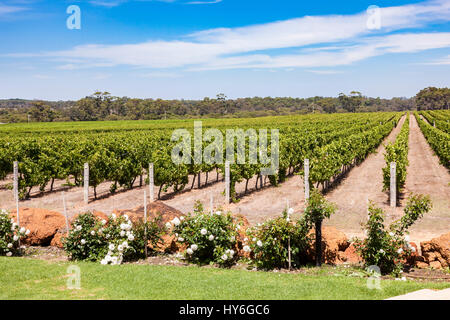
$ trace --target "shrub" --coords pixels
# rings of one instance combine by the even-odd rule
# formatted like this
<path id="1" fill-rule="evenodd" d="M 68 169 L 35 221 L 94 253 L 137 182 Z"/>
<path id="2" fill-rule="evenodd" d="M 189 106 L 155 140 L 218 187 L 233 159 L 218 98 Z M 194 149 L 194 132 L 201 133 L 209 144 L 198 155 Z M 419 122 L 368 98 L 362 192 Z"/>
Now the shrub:
<path id="1" fill-rule="evenodd" d="M 126 215 L 117 217 L 113 214 L 106 220 L 102 220 L 89 212 L 79 215 L 72 223 L 72 227 L 67 237 L 63 240 L 64 248 L 69 255 L 71 259 L 76 260 L 101 261 L 102 264 L 120 264 L 124 261 L 138 259 L 144 257 L 145 247 L 146 243 L 145 238 L 145 227 L 147 227 L 147 237 L 153 245 L 161 240 L 162 229 L 158 227 L 156 221 L 142 222 L 134 226 Z"/>
<path id="2" fill-rule="evenodd" d="M 303 232 L 308 232 L 313 225 L 315 228 L 315 242 L 316 262 L 316 266 L 320 266 L 322 263 L 322 237 L 321 233 L 323 220 L 330 217 L 335 211 L 335 207 L 333 203 L 328 202 L 322 194 L 316 189 L 314 189 L 311 194 L 307 202 L 307 206 L 305 210 L 305 213 L 301 220 L 299 225 Z"/>
<path id="3" fill-rule="evenodd" d="M 302 228 L 293 224 L 290 220 L 289 215 L 293 210 L 289 211 L 284 210 L 283 216 L 266 221 L 263 223 L 251 228 L 247 231 L 248 237 L 244 243 L 244 251 L 252 252 L 251 258 L 256 267 L 261 269 L 270 270 L 276 268 L 288 268 L 289 245 L 291 249 L 291 265 L 295 267 L 300 265 L 305 262 L 305 253 L 309 240 Z"/>
<path id="4" fill-rule="evenodd" d="M 21 249 L 19 245 L 20 239 L 25 237 L 31 232 L 22 226 L 21 228 L 15 223 L 13 219 L 9 217 L 9 213 L 5 210 L 3 208 L 0 212 L 0 255 L 12 256 L 13 255 L 18 255 L 21 253 Z"/>
<path id="5" fill-rule="evenodd" d="M 225 267 L 233 265 L 236 261 L 238 257 L 237 252 L 237 234 L 238 227 L 230 213 L 224 213 L 217 211 L 212 214 L 204 212 L 202 204 L 197 202 L 193 214 L 189 214 L 185 217 L 176 218 L 167 223 L 167 228 L 172 228 L 172 234 L 176 236 L 179 243 L 186 246 L 185 256 L 188 261 L 201 265 L 214 263 Z"/>
<path id="6" fill-rule="evenodd" d="M 370 201 L 368 212 L 368 222 L 364 225 L 367 238 L 363 240 L 355 239 L 355 245 L 356 249 L 360 254 L 364 261 L 366 266 L 377 265 L 380 269 L 381 273 L 385 274 L 392 273 L 397 276 L 404 267 L 402 261 L 405 261 L 415 249 L 411 247 L 409 240 L 409 236 L 405 234 L 408 228 L 425 213 L 431 209 L 431 201 L 428 196 L 418 195 L 412 195 L 408 200 L 408 202 L 404 210 L 404 214 L 401 219 L 391 224 L 386 231 L 384 224 L 384 213 L 382 209 L 378 208 Z"/>

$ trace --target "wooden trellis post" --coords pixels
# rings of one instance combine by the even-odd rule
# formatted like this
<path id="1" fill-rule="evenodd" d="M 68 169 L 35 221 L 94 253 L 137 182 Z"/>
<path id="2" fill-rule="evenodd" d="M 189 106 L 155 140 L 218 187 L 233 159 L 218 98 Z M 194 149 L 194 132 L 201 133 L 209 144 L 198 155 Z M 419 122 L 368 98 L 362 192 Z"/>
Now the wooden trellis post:
<path id="1" fill-rule="evenodd" d="M 89 165 L 90 164 L 86 163 L 84 165 L 84 203 L 87 204 L 88 204 L 89 198 Z"/>
<path id="2" fill-rule="evenodd" d="M 16 203 L 16 210 L 17 214 L 16 215 L 17 219 L 17 223 L 20 227 L 20 223 L 19 204 L 19 188 L 18 169 L 18 161 L 14 161 L 13 166 L 13 175 L 14 173 L 13 187 L 14 199 Z"/>
<path id="3" fill-rule="evenodd" d="M 230 163 L 231 162 L 227 161 L 225 163 L 225 203 L 228 204 L 230 203 Z"/>
<path id="4" fill-rule="evenodd" d="M 310 195 L 309 176 L 309 159 L 305 159 L 304 162 L 304 181 L 305 197 L 305 201 L 307 201 L 308 200 Z"/>
<path id="5" fill-rule="evenodd" d="M 148 247 L 147 238 L 147 197 L 145 189 L 144 191 L 144 229 L 144 248 L 145 258 L 149 257 L 148 256 L 148 252 L 147 245 Z"/>
<path id="6" fill-rule="evenodd" d="M 149 169 L 148 173 L 149 177 L 149 188 L 150 202 L 153 202 L 154 200 L 154 164 L 152 163 L 149 164 Z"/>
<path id="7" fill-rule="evenodd" d="M 65 194 L 63 190 L 62 195 L 63 205 L 63 209 L 64 213 L 66 226 L 67 232 L 68 234 L 70 230 L 69 224 L 67 212 L 67 208 L 65 198 Z"/>
<path id="8" fill-rule="evenodd" d="M 395 162 L 391 162 L 390 165 L 390 206 L 392 207 L 396 207 L 396 164 Z"/>

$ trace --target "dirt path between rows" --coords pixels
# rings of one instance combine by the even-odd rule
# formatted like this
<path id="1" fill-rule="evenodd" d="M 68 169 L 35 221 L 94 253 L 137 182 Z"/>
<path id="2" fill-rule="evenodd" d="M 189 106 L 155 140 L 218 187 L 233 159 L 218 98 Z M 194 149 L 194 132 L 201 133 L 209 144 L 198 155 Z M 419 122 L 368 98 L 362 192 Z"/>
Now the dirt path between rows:
<path id="1" fill-rule="evenodd" d="M 408 157 L 409 163 L 408 172 L 406 180 L 405 191 L 406 194 L 414 193 L 429 194 L 433 203 L 433 208 L 431 212 L 427 214 L 411 228 L 411 234 L 423 238 L 428 239 L 435 235 L 450 232 L 450 174 L 448 170 L 438 162 L 440 161 L 427 142 L 418 125 L 417 121 L 412 114 L 410 120 L 409 151 Z"/>
<path id="2" fill-rule="evenodd" d="M 389 206 L 389 198 L 387 193 L 382 191 L 383 183 L 382 169 L 385 165 L 384 153 L 385 149 L 384 145 L 395 140 L 406 118 L 404 115 L 396 126 L 381 145 L 377 148 L 376 152 L 371 154 L 359 165 L 351 169 L 349 173 L 336 188 L 328 193 L 326 198 L 337 205 L 337 212 L 328 220 L 326 220 L 325 225 L 334 226 L 343 231 L 349 236 L 362 236 L 361 223 L 367 221 L 367 205 L 369 200 L 373 201 L 378 206 L 383 208 L 387 213 L 388 220 L 397 211 L 401 211 L 401 207 L 393 211 Z"/>

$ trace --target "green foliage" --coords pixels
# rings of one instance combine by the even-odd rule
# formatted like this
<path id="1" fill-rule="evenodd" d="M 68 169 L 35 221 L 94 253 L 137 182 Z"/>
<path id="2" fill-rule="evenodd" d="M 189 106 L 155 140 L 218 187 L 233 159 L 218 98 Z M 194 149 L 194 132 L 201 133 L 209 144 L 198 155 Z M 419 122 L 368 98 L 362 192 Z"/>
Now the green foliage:
<path id="1" fill-rule="evenodd" d="M 23 227 L 22 228 L 14 222 L 14 219 L 10 218 L 9 214 L 6 210 L 2 209 L 0 212 L 0 256 L 4 255 L 8 256 L 19 255 L 21 254 L 21 249 L 19 245 L 21 239 L 27 236 L 31 232 Z"/>
<path id="2" fill-rule="evenodd" d="M 420 128 L 427 140 L 431 147 L 439 158 L 441 163 L 446 167 L 450 169 L 450 134 L 449 134 L 434 127 L 424 121 L 419 117 L 418 113 L 414 113 L 415 116 Z M 447 110 L 447 121 L 450 114 Z"/>
<path id="3" fill-rule="evenodd" d="M 386 162 L 386 166 L 382 169 L 383 175 L 383 191 L 389 190 L 390 186 L 390 163 L 395 161 L 396 165 L 396 187 L 397 193 L 401 192 L 404 186 L 406 180 L 407 170 L 407 166 L 409 165 L 408 156 L 409 122 L 409 112 L 402 127 L 400 132 L 397 137 L 395 143 L 389 143 L 386 147 L 386 151 L 384 157 Z"/>
<path id="4" fill-rule="evenodd" d="M 355 239 L 355 247 L 360 254 L 364 261 L 366 266 L 378 266 L 383 274 L 391 273 L 398 275 L 403 267 L 403 263 L 415 249 L 409 243 L 409 236 L 405 235 L 409 227 L 431 209 L 431 202 L 429 197 L 420 195 L 413 195 L 408 199 L 408 203 L 404 210 L 404 214 L 400 220 L 392 223 L 387 230 L 384 224 L 384 218 L 385 214 L 381 208 L 377 208 L 371 201 L 368 210 L 368 221 L 363 225 L 367 238 L 363 240 Z"/>
<path id="5" fill-rule="evenodd" d="M 154 249 L 159 244 L 164 230 L 158 226 L 158 220 L 150 221 L 145 224 L 142 222 L 134 226 L 126 215 L 117 217 L 113 214 L 106 220 L 102 220 L 89 212 L 84 214 L 80 214 L 71 224 L 71 229 L 67 237 L 63 238 L 64 249 L 72 260 L 101 261 L 102 264 L 119 264 L 123 261 L 135 260 L 144 257 L 145 247 L 146 244 L 145 235 Z"/>
<path id="6" fill-rule="evenodd" d="M 172 234 L 176 236 L 178 242 L 186 247 L 185 256 L 188 261 L 201 265 L 215 263 L 221 266 L 227 267 L 233 265 L 238 258 L 237 249 L 237 238 L 239 226 L 234 220 L 230 213 L 224 213 L 218 210 L 212 214 L 203 211 L 203 206 L 197 202 L 194 212 L 184 217 L 176 218 L 166 226 L 172 228 Z"/>
<path id="7" fill-rule="evenodd" d="M 302 219 L 310 228 L 314 224 L 330 217 L 336 210 L 336 206 L 332 203 L 328 202 L 318 189 L 313 189 L 307 202 L 307 206 L 303 215 Z"/>
<path id="8" fill-rule="evenodd" d="M 284 210 L 283 216 L 265 221 L 265 222 L 252 228 L 247 231 L 248 239 L 244 243 L 244 251 L 252 252 L 251 257 L 253 263 L 258 269 L 271 270 L 277 268 L 288 268 L 289 245 L 291 249 L 291 263 L 292 267 L 298 267 L 306 262 L 305 255 L 309 240 L 304 229 L 293 224 L 288 216 L 288 212 Z"/>

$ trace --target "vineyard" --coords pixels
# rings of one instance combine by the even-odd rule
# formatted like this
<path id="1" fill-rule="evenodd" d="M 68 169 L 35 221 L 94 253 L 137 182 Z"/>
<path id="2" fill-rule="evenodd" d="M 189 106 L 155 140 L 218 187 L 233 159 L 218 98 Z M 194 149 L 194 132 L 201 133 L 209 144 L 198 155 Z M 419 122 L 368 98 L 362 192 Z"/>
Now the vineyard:
<path id="1" fill-rule="evenodd" d="M 93 187 L 96 196 L 96 186 L 105 181 L 111 181 L 111 193 L 117 192 L 118 188 L 131 189 L 137 178 L 143 184 L 148 164 L 153 162 L 155 170 L 155 185 L 159 186 L 159 193 L 172 187 L 175 192 L 184 189 L 191 175 L 195 178 L 201 173 L 224 172 L 224 163 L 206 164 L 174 164 L 171 160 L 171 152 L 178 141 L 171 141 L 171 134 L 174 129 L 184 127 L 192 132 L 193 128 L 192 121 L 135 122 L 128 127 L 119 123 L 118 127 L 114 129 L 108 124 L 77 124 L 72 132 L 66 124 L 46 124 L 25 127 L 21 125 L 3 126 L 9 133 L 0 138 L 0 177 L 5 178 L 13 169 L 12 162 L 19 161 L 19 191 L 21 200 L 28 198 L 34 186 L 43 191 L 49 185 L 52 191 L 55 179 L 65 179 L 75 187 L 82 184 L 83 163 L 90 163 L 89 185 Z M 274 186 L 284 181 L 287 175 L 296 172 L 301 172 L 304 159 L 310 159 L 311 166 L 310 183 L 326 187 L 343 172 L 353 165 L 361 161 L 382 142 L 384 138 L 395 126 L 402 113 L 380 113 L 375 114 L 281 117 L 273 117 L 262 119 L 242 119 L 222 121 L 214 120 L 206 120 L 203 124 L 204 128 L 216 127 L 223 133 L 230 128 L 280 129 L 280 153 L 278 174 L 267 177 Z M 253 176 L 258 175 L 262 165 L 249 163 L 241 164 L 231 163 L 231 190 L 234 197 L 234 185 L 243 180 L 249 181 Z M 250 148 L 248 138 L 244 149 L 248 153 Z M 203 145 L 208 146 L 204 140 Z"/>
<path id="2" fill-rule="evenodd" d="M 449 168 L 449 134 L 439 128 L 449 120 L 449 110 L 402 113 L 317 114 L 240 119 L 203 119 L 202 124 L 203 133 L 212 128 L 217 129 L 225 136 L 228 129 L 242 129 L 244 133 L 246 163 L 230 164 L 230 211 L 244 212 L 252 224 L 277 215 L 285 208 L 287 199 L 298 214 L 304 211 L 304 160 L 309 159 L 309 187 L 321 190 L 329 199 L 338 204 L 339 214 L 331 218 L 331 223 L 350 232 L 358 232 L 361 217 L 365 214 L 369 198 L 389 209 L 390 162 L 396 162 L 397 206 L 401 208 L 404 195 L 414 191 L 434 195 L 435 217 L 423 219 L 429 226 L 423 231 L 446 227 L 448 217 L 448 170 L 443 166 L 423 169 L 430 164 L 430 155 L 425 156 L 423 148 L 431 147 L 439 162 Z M 0 126 L 0 198 L 8 208 L 16 208 L 11 194 L 13 162 L 18 161 L 20 199 L 27 205 L 63 210 L 60 191 L 65 190 L 70 204 L 69 213 L 74 214 L 81 210 L 99 210 L 110 212 L 119 207 L 125 209 L 142 203 L 142 189 L 149 184 L 148 173 L 149 164 L 153 162 L 155 197 L 184 212 L 190 212 L 198 199 L 207 205 L 213 197 L 215 207 L 223 205 L 225 187 L 224 180 L 225 162 L 194 164 L 174 164 L 170 153 L 179 140 L 172 141 L 171 136 L 175 129 L 184 129 L 195 136 L 194 120 L 157 120 L 142 121 L 8 124 Z M 279 129 L 279 165 L 276 174 L 265 176 L 259 173 L 266 164 L 248 162 L 252 138 L 247 129 L 267 130 L 268 152 L 274 147 L 271 143 L 271 129 Z M 83 163 L 89 163 L 89 206 L 83 203 Z M 225 154 L 225 147 L 214 144 L 204 135 L 202 145 L 204 151 L 213 146 L 213 154 Z M 236 160 L 242 150 L 235 148 L 233 152 Z M 425 145 L 417 145 L 420 136 Z M 435 224 L 436 219 L 443 219 L 443 223 Z M 191 147 L 197 142 L 190 139 Z M 188 158 L 196 157 L 193 151 Z M 233 145 L 238 146 L 238 136 Z M 425 189 L 417 188 L 423 184 Z"/>

